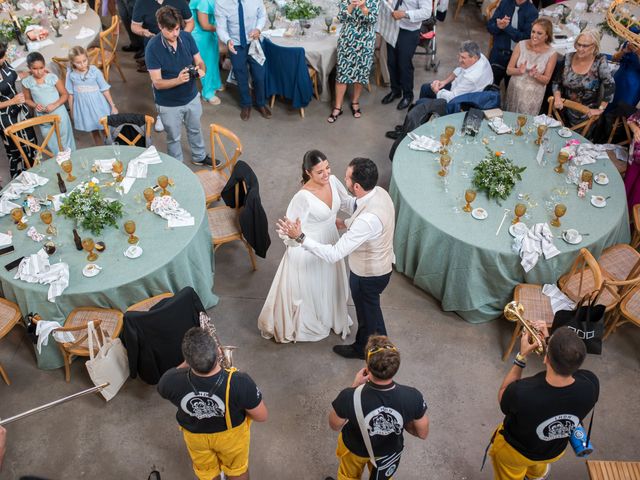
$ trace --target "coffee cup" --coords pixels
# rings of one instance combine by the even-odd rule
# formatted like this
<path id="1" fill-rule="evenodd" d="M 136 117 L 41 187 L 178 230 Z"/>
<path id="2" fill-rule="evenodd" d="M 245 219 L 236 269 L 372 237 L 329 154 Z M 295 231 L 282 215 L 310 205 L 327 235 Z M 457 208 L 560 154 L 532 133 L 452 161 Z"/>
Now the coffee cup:
<path id="1" fill-rule="evenodd" d="M 565 232 L 565 238 L 570 242 L 575 242 L 577 241 L 579 237 L 579 232 L 574 229 L 570 229 Z"/>

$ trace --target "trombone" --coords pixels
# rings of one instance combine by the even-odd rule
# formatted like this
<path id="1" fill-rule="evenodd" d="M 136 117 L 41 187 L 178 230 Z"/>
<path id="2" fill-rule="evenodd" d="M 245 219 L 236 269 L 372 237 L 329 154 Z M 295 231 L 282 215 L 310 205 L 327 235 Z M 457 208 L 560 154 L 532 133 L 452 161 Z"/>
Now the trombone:
<path id="1" fill-rule="evenodd" d="M 504 306 L 504 315 L 507 320 L 514 322 L 520 322 L 522 326 L 529 334 L 529 341 L 530 345 L 537 344 L 534 350 L 536 354 L 541 355 L 546 354 L 546 342 L 541 331 L 530 322 L 523 317 L 524 310 L 524 306 L 520 303 L 513 301 Z"/>

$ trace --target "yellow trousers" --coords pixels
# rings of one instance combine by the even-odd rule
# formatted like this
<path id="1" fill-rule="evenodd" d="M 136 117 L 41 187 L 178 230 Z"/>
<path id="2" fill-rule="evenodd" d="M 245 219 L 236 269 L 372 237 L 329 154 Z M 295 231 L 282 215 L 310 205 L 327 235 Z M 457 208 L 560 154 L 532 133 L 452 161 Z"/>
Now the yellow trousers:
<path id="1" fill-rule="evenodd" d="M 548 466 L 561 458 L 564 452 L 551 460 L 537 461 L 531 460 L 519 453 L 517 450 L 507 443 L 500 431 L 503 427 L 501 423 L 498 429 L 489 452 L 492 460 L 495 480 L 523 480 L 525 476 L 530 479 L 542 478 L 547 472 Z"/>
<path id="2" fill-rule="evenodd" d="M 341 433 L 339 434 L 336 454 L 340 461 L 338 472 L 337 480 L 361 480 L 361 479 L 365 466 L 369 469 L 369 473 L 374 469 L 368 457 L 361 457 L 351 452 L 346 446 L 343 441 Z M 388 479 L 392 480 L 393 476 Z"/>

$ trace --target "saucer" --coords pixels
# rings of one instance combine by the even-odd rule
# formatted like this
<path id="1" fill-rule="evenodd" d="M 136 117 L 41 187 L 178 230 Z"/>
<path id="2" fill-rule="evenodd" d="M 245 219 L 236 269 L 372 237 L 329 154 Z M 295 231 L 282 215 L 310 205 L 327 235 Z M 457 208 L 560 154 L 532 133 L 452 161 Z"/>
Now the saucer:
<path id="1" fill-rule="evenodd" d="M 508 230 L 510 234 L 514 237 L 525 234 L 528 230 L 528 228 L 526 224 L 522 222 L 517 222 L 519 223 L 513 224 L 511 225 Z"/>
<path id="2" fill-rule="evenodd" d="M 609 179 L 607 175 L 603 172 L 602 172 L 600 173 L 599 173 L 594 176 L 594 180 L 597 184 L 602 185 L 606 185 L 609 183 Z"/>
<path id="3" fill-rule="evenodd" d="M 143 249 L 137 245 L 132 245 L 124 251 L 124 255 L 129 258 L 133 259 L 137 258 L 141 256 L 143 252 Z"/>
<path id="4" fill-rule="evenodd" d="M 96 264 L 92 263 L 90 263 L 85 266 L 82 271 L 83 275 L 87 277 L 93 277 L 99 274 L 102 268 Z"/>
<path id="5" fill-rule="evenodd" d="M 571 130 L 565 127 L 561 128 L 557 131 L 558 135 L 564 138 L 570 138 L 572 135 L 573 134 Z"/>
<path id="6" fill-rule="evenodd" d="M 607 204 L 605 197 L 596 195 L 592 195 L 591 198 L 591 204 L 595 207 L 600 208 L 604 208 Z"/>
<path id="7" fill-rule="evenodd" d="M 565 232 L 563 232 L 561 236 L 563 240 L 567 243 L 574 245 L 578 244 L 582 241 L 583 237 L 577 231 L 573 229 L 570 229 Z M 570 232 L 576 232 L 577 236 L 576 237 L 575 236 L 573 241 L 569 240 L 568 236 L 566 235 Z"/>
<path id="8" fill-rule="evenodd" d="M 485 209 L 481 208 L 475 208 L 471 213 L 472 217 L 478 220 L 483 220 L 487 218 L 488 217 L 488 213 Z"/>

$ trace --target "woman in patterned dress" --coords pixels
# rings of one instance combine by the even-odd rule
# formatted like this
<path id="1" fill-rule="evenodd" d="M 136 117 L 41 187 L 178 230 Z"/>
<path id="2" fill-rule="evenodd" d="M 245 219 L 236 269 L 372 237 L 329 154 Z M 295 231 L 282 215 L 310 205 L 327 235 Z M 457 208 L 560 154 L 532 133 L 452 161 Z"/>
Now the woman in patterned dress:
<path id="1" fill-rule="evenodd" d="M 341 0 L 338 20 L 343 24 L 338 38 L 337 57 L 336 96 L 334 108 L 326 121 L 333 124 L 343 112 L 342 105 L 348 84 L 354 84 L 351 108 L 354 118 L 360 118 L 359 98 L 361 93 L 363 84 L 368 84 L 374 55 L 375 41 L 375 26 L 378 15 L 378 0 Z"/>

